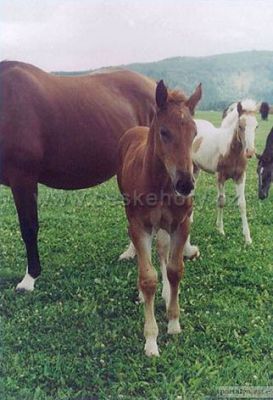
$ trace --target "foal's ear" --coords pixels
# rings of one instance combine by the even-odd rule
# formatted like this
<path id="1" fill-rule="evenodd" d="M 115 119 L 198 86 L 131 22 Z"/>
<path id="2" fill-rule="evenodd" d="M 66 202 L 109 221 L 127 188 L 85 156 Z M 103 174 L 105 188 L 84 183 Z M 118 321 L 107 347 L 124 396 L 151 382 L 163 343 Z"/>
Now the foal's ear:
<path id="1" fill-rule="evenodd" d="M 194 115 L 194 111 L 197 104 L 201 98 L 202 94 L 202 84 L 200 83 L 195 90 L 195 91 L 186 102 L 185 104 L 189 109 L 191 114 Z"/>
<path id="2" fill-rule="evenodd" d="M 238 101 L 237 106 L 237 111 L 240 117 L 242 115 L 243 109 L 240 101 L 239 103 Z"/>
<path id="3" fill-rule="evenodd" d="M 162 79 L 157 83 L 156 92 L 156 102 L 157 106 L 161 109 L 165 107 L 167 101 L 168 95 L 167 87 L 165 85 Z"/>

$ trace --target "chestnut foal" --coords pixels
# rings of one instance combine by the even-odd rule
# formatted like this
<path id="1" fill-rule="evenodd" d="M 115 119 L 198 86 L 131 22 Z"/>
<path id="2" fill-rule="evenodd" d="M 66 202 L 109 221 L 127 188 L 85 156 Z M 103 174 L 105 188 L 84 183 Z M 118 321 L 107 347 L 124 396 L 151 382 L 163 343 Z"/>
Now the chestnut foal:
<path id="1" fill-rule="evenodd" d="M 154 314 L 154 300 L 157 283 L 157 274 L 151 263 L 151 247 L 153 232 L 165 230 L 158 235 L 161 263 L 163 267 L 163 284 L 165 288 L 168 323 L 168 334 L 180 333 L 178 296 L 179 292 L 179 283 L 183 274 L 183 249 L 189 233 L 190 217 L 192 210 L 192 199 L 191 195 L 194 188 L 193 169 L 191 155 L 192 142 L 196 133 L 196 127 L 192 117 L 194 109 L 201 96 L 200 84 L 193 95 L 187 100 L 183 94 L 175 91 L 168 91 L 162 80 L 156 86 L 156 99 L 157 109 L 150 128 L 138 126 L 129 130 L 121 137 L 119 151 L 118 184 L 125 201 L 125 207 L 129 226 L 128 231 L 137 253 L 139 274 L 138 281 L 138 287 L 144 301 L 145 316 L 144 335 L 146 340 L 145 351 L 147 356 L 159 356 L 157 343 L 158 329 Z M 164 271 L 164 259 L 168 269 Z"/>

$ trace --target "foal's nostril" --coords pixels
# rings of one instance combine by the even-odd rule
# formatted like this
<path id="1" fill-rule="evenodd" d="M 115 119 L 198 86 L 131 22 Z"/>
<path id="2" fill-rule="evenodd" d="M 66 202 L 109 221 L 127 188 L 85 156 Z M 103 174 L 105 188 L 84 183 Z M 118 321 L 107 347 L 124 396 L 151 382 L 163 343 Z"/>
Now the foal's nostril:
<path id="1" fill-rule="evenodd" d="M 192 179 L 185 180 L 179 179 L 176 184 L 175 186 L 175 190 L 182 195 L 184 195 L 186 196 L 190 194 L 194 188 L 194 184 L 192 180 Z"/>

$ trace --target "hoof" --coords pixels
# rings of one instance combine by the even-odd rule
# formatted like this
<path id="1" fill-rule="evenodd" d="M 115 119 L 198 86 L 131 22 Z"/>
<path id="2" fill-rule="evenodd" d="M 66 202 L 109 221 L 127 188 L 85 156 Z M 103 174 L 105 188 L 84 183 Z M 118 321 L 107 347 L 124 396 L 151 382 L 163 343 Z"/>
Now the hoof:
<path id="1" fill-rule="evenodd" d="M 225 236 L 225 233 L 223 228 L 219 228 L 217 227 L 218 232 L 223 236 Z"/>
<path id="2" fill-rule="evenodd" d="M 177 319 L 173 319 L 175 320 L 170 320 L 168 323 L 168 334 L 174 335 L 172 334 L 177 334 L 181 333 L 181 328 L 179 322 L 179 320 Z"/>
<path id="3" fill-rule="evenodd" d="M 191 247 L 190 251 L 185 252 L 183 255 L 184 259 L 188 260 L 192 260 L 197 259 L 200 257 L 200 252 L 198 247 L 196 246 L 191 246 Z"/>
<path id="4" fill-rule="evenodd" d="M 251 245 L 252 244 L 252 240 L 249 236 L 248 238 L 245 238 L 245 241 L 246 245 Z"/>
<path id="5" fill-rule="evenodd" d="M 32 292 L 34 289 L 35 279 L 33 278 L 27 273 L 21 282 L 17 285 L 16 290 L 16 292 Z"/>
<path id="6" fill-rule="evenodd" d="M 159 352 L 158 347 L 156 341 L 157 340 L 153 338 L 149 338 L 146 340 L 145 347 L 145 352 L 146 356 L 151 357 L 157 357 L 159 356 Z"/>
<path id="7" fill-rule="evenodd" d="M 128 260 L 133 259 L 136 255 L 135 249 L 132 243 L 131 243 L 126 251 L 124 252 L 120 255 L 118 260 L 120 261 L 124 260 Z"/>

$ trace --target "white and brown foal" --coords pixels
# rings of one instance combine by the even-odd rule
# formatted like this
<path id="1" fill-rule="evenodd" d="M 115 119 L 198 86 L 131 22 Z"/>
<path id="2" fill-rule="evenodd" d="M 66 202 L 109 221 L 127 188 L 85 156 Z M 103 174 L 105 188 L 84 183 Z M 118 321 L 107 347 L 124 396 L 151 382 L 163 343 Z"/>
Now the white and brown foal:
<path id="1" fill-rule="evenodd" d="M 120 190 L 124 197 L 130 237 L 136 250 L 138 261 L 138 286 L 144 301 L 145 323 L 144 327 L 145 345 L 145 351 L 148 356 L 159 355 L 157 343 L 158 329 L 154 314 L 154 300 L 157 283 L 157 273 L 151 262 L 151 248 L 153 233 L 159 231 L 158 240 L 158 247 L 162 265 L 164 292 L 166 303 L 168 322 L 168 334 L 180 333 L 179 315 L 180 311 L 178 298 L 179 290 L 179 283 L 183 274 L 183 249 L 189 235 L 190 217 L 192 209 L 192 192 L 194 188 L 193 169 L 191 154 L 193 140 L 196 134 L 196 127 L 192 117 L 194 109 L 201 96 L 201 86 L 197 88 L 194 94 L 188 99 L 180 93 L 169 91 L 161 80 L 156 86 L 156 98 L 157 110 L 150 128 L 146 127 L 136 127 L 129 130 L 122 136 L 119 149 L 118 182 Z"/>
<path id="2" fill-rule="evenodd" d="M 245 100 L 234 105 L 228 109 L 220 127 L 217 128 L 209 122 L 204 120 L 195 120 L 197 128 L 197 135 L 193 143 L 193 160 L 196 167 L 195 175 L 197 176 L 200 169 L 210 173 L 215 173 L 217 177 L 217 185 L 218 191 L 217 204 L 218 208 L 216 225 L 220 233 L 224 235 L 223 214 L 223 208 L 225 204 L 225 192 L 224 187 L 226 180 L 231 179 L 235 182 L 236 195 L 241 216 L 245 241 L 248 245 L 252 242 L 246 214 L 245 185 L 246 177 L 247 159 L 252 157 L 255 153 L 255 133 L 257 125 L 257 120 L 255 115 L 257 108 L 256 103 L 252 100 Z"/>

